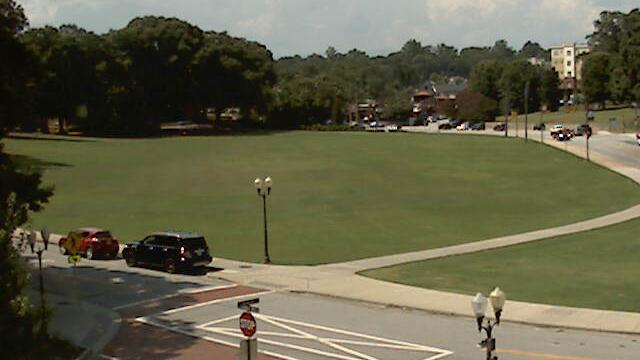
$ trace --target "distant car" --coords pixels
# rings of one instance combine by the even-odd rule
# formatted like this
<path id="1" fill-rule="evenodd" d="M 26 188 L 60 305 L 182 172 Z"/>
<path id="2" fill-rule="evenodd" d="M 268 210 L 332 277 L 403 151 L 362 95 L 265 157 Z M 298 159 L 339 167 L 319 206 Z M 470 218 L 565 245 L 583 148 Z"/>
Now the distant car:
<path id="1" fill-rule="evenodd" d="M 553 126 L 550 131 L 550 135 L 555 138 L 555 137 L 565 129 L 564 125 L 560 124 L 557 124 Z"/>
<path id="2" fill-rule="evenodd" d="M 503 123 L 499 123 L 495 125 L 493 129 L 495 131 L 505 131 L 506 127 L 507 126 Z"/>
<path id="3" fill-rule="evenodd" d="M 535 125 L 534 124 L 533 130 L 542 131 L 544 131 L 546 129 L 546 125 L 543 123 L 539 123 Z"/>
<path id="4" fill-rule="evenodd" d="M 456 130 L 461 131 L 466 131 L 470 129 L 469 122 L 464 122 L 460 124 L 456 127 Z"/>
<path id="5" fill-rule="evenodd" d="M 566 128 L 555 133 L 554 138 L 558 141 L 569 141 L 574 136 L 573 132 L 569 129 L 566 129 Z"/>
<path id="6" fill-rule="evenodd" d="M 94 259 L 100 257 L 112 259 L 117 257 L 119 250 L 119 242 L 111 234 L 108 230 L 106 230 L 95 228 L 81 228 L 74 231 L 69 232 L 67 236 L 60 239 L 58 244 L 60 253 L 64 255 L 69 253 L 68 252 L 65 245 L 69 238 L 74 237 L 81 239 L 80 245 L 77 249 L 78 254 L 85 256 L 88 259 Z"/>
<path id="7" fill-rule="evenodd" d="M 128 243 L 121 253 L 128 266 L 144 265 L 162 267 L 167 273 L 173 273 L 198 267 L 203 267 L 209 264 L 212 260 L 209 249 L 204 237 L 195 233 L 183 232 L 158 232 L 150 235 L 139 241 Z"/>
<path id="8" fill-rule="evenodd" d="M 400 130 L 401 128 L 401 126 L 396 124 L 389 124 L 385 126 L 385 131 L 388 132 L 396 132 Z"/>
<path id="9" fill-rule="evenodd" d="M 481 130 L 485 130 L 485 123 L 483 122 L 478 122 L 476 123 L 475 123 L 471 126 L 471 130 L 477 131 Z"/>
<path id="10" fill-rule="evenodd" d="M 436 114 L 431 117 L 432 118 L 431 120 L 432 122 L 445 121 L 449 120 L 449 118 L 445 115 L 440 114 Z"/>
<path id="11" fill-rule="evenodd" d="M 438 129 L 441 130 L 447 130 L 452 129 L 452 127 L 450 123 L 442 123 L 438 125 Z"/>
<path id="12" fill-rule="evenodd" d="M 451 119 L 450 121 L 449 119 L 449 124 L 450 124 L 452 128 L 456 128 L 463 123 L 463 121 L 458 119 Z"/>

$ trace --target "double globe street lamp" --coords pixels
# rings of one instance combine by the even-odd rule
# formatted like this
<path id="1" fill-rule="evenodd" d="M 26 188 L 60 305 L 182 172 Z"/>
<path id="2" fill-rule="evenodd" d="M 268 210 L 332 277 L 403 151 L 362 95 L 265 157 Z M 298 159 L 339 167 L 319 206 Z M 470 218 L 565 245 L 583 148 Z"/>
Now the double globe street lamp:
<path id="1" fill-rule="evenodd" d="M 253 181 L 258 195 L 262 197 L 263 203 L 264 234 L 264 251 L 265 255 L 264 262 L 266 264 L 270 264 L 271 262 L 269 255 L 268 248 L 268 240 L 267 223 L 266 196 L 270 195 L 272 184 L 272 179 L 269 177 L 263 178 L 265 179 L 257 178 Z"/>
<path id="2" fill-rule="evenodd" d="M 471 302 L 472 308 L 476 317 L 479 332 L 485 330 L 487 338 L 481 341 L 480 346 L 486 348 L 486 360 L 497 360 L 498 356 L 492 356 L 492 352 L 496 350 L 496 344 L 495 340 L 492 336 L 493 327 L 499 325 L 501 315 L 506 299 L 506 295 L 497 286 L 489 296 L 489 299 L 493 308 L 495 317 L 495 321 L 492 323 L 490 319 L 487 318 L 486 325 L 483 325 L 488 302 L 486 297 L 481 293 L 477 293 Z"/>

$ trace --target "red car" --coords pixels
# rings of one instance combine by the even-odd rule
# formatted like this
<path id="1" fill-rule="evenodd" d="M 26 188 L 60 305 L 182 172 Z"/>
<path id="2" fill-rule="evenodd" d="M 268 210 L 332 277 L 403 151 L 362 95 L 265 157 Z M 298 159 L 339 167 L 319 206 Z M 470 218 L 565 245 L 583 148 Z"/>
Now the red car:
<path id="1" fill-rule="evenodd" d="M 61 254 L 68 254 L 65 244 L 68 238 L 75 236 L 81 239 L 80 245 L 77 250 L 78 254 L 83 255 L 88 259 L 92 259 L 100 257 L 113 259 L 117 257 L 119 250 L 119 243 L 111 234 L 108 230 L 106 230 L 95 228 L 80 228 L 80 229 L 70 232 L 67 236 L 60 239 L 59 244 L 59 249 Z"/>

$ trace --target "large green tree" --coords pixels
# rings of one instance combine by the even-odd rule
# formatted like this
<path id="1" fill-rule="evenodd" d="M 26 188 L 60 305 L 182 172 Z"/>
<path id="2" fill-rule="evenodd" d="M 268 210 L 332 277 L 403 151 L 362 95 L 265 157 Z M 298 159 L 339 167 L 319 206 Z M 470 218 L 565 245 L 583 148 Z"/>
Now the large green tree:
<path id="1" fill-rule="evenodd" d="M 15 229 L 26 222 L 30 212 L 39 210 L 51 194 L 51 189 L 42 189 L 40 174 L 28 172 L 18 168 L 7 154 L 3 152 L 3 147 L 0 143 L 0 335 L 0 347 L 3 357 L 9 359 L 56 358 L 55 351 L 47 354 L 42 351 L 50 339 L 43 321 L 45 314 L 33 309 L 24 291 L 29 281 L 25 263 L 21 258 L 19 245 L 11 237 Z M 2 67 L 0 67 L 0 86 L 2 98 L 0 122 L 0 140 L 15 122 L 14 116 L 21 114 L 10 104 L 4 104 L 6 100 L 20 101 L 19 94 L 13 93 L 15 86 L 21 87 L 26 80 L 22 64 L 26 64 L 30 61 L 29 56 L 18 39 L 18 35 L 28 24 L 21 7 L 11 0 L 2 0 L 0 4 L 0 48 Z"/>
<path id="2" fill-rule="evenodd" d="M 539 93 L 540 79 L 538 72 L 537 67 L 524 60 L 515 60 L 505 66 L 499 82 L 501 98 L 508 102 L 511 109 L 521 113 L 525 111 L 525 89 L 528 81 L 528 109 L 530 112 L 538 110 L 540 105 L 540 98 Z"/>
<path id="3" fill-rule="evenodd" d="M 37 112 L 41 118 L 58 118 L 61 132 L 66 122 L 70 121 L 89 132 L 101 128 L 102 124 L 112 115 L 109 111 L 106 95 L 108 88 L 109 55 L 105 48 L 101 37 L 72 25 L 64 25 L 59 28 L 48 27 L 32 29 L 22 35 L 21 39 L 35 58 L 39 59 L 38 68 L 40 75 L 35 82 L 32 93 L 36 102 Z"/>
<path id="4" fill-rule="evenodd" d="M 599 103 L 604 107 L 606 101 L 609 97 L 608 84 L 610 80 L 610 61 L 611 57 L 609 53 L 603 52 L 594 52 L 585 57 L 585 62 L 582 69 L 583 79 L 581 85 L 582 91 L 588 103 Z"/>
<path id="5" fill-rule="evenodd" d="M 585 65 L 583 71 L 583 80 L 582 85 L 587 101 L 600 103 L 604 105 L 608 99 L 621 104 L 637 100 L 634 89 L 640 84 L 640 9 L 635 9 L 627 13 L 616 11 L 605 11 L 601 13 L 599 19 L 594 22 L 594 33 L 588 36 L 589 42 L 594 51 L 585 57 Z"/>
<path id="6" fill-rule="evenodd" d="M 22 8 L 12 0 L 1 0 L 0 5 L 0 55 L 0 91 L 0 134 L 10 130 L 27 115 L 29 106 L 26 96 L 26 85 L 30 75 L 29 66 L 32 61 L 23 45 L 16 39 L 28 24 Z"/>
<path id="7" fill-rule="evenodd" d="M 501 95 L 499 82 L 500 82 L 505 65 L 502 61 L 496 60 L 487 60 L 476 65 L 471 73 L 470 84 L 471 89 L 487 97 L 497 101 L 499 100 Z"/>
<path id="8" fill-rule="evenodd" d="M 115 53 L 118 63 L 123 69 L 122 76 L 114 80 L 113 86 L 119 90 L 113 94 L 118 97 L 114 100 L 115 114 L 124 128 L 125 133 L 151 133 L 158 132 L 161 121 L 174 121 L 184 119 L 187 109 L 193 105 L 194 83 L 189 70 L 193 57 L 200 49 L 203 39 L 203 31 L 184 21 L 174 18 L 147 16 L 133 19 L 125 28 L 112 31 L 106 35 L 106 40 Z"/>
<path id="9" fill-rule="evenodd" d="M 272 53 L 263 45 L 243 39 L 231 37 L 225 33 L 208 32 L 204 35 L 203 44 L 195 54 L 190 66 L 200 111 L 208 107 L 214 108 L 218 119 L 220 114 L 225 108 L 238 107 L 246 114 L 253 112 L 265 114 L 270 98 L 270 89 L 275 82 L 276 77 L 273 67 Z"/>

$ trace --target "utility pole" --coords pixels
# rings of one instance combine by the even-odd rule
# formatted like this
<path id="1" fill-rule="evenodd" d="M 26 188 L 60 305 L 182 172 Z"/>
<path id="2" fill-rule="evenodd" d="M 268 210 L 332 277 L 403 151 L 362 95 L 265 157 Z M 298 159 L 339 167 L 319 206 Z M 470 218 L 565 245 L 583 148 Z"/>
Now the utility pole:
<path id="1" fill-rule="evenodd" d="M 540 142 L 543 143 L 544 143 L 544 139 L 543 137 L 544 131 L 546 127 L 544 126 L 543 117 L 543 111 L 541 111 L 540 114 L 540 126 L 539 124 L 540 130 Z"/>
<path id="2" fill-rule="evenodd" d="M 524 93 L 524 97 L 525 123 L 525 141 L 528 141 L 528 106 L 529 92 L 530 82 L 528 79 L 525 84 Z"/>
<path id="3" fill-rule="evenodd" d="M 511 109 L 510 100 L 508 96 L 506 98 L 506 105 L 505 124 L 504 128 L 505 132 L 505 137 L 508 137 L 508 124 L 510 119 L 510 115 Z"/>

